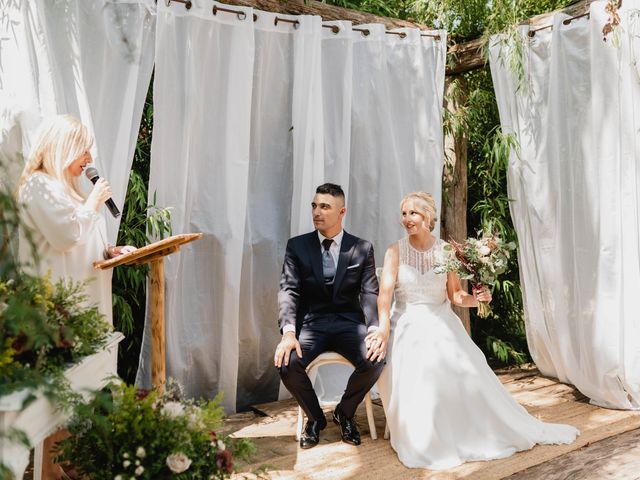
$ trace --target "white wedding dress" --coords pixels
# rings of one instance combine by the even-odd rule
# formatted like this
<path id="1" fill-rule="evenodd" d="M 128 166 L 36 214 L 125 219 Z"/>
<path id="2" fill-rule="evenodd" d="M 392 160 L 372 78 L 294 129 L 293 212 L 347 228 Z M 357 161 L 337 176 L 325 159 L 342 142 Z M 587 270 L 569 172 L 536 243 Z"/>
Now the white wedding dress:
<path id="1" fill-rule="evenodd" d="M 435 274 L 433 265 L 442 260 L 444 242 L 439 239 L 429 251 L 423 252 L 413 249 L 406 238 L 399 241 L 400 260 L 392 315 L 387 364 L 378 382 L 378 386 L 390 431 L 391 444 L 406 467 L 423 467 L 436 470 L 452 468 L 466 461 L 504 458 L 518 451 L 532 448 L 537 443 L 552 444 L 571 443 L 579 433 L 573 426 L 544 423 L 533 417 L 512 398 L 489 367 L 483 354 L 467 334 L 460 320 L 451 309 L 446 290 L 446 274 Z"/>

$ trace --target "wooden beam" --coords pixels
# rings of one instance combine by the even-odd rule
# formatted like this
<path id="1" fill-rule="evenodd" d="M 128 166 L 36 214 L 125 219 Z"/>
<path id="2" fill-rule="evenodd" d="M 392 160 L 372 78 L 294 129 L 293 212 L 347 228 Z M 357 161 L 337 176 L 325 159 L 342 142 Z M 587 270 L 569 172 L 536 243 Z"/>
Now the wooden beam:
<path id="1" fill-rule="evenodd" d="M 448 66 L 446 72 L 447 75 L 456 75 L 486 66 L 486 59 L 483 54 L 482 49 L 484 43 L 483 39 L 476 39 L 471 41 L 455 45 L 449 48 L 448 53 Z M 546 26 L 552 24 L 552 16 L 560 12 L 573 16 L 581 15 L 589 11 L 589 5 L 595 0 L 582 0 L 563 9 L 535 16 L 521 23 L 524 25 L 529 25 L 534 29 Z"/>
<path id="2" fill-rule="evenodd" d="M 345 20 L 350 21 L 355 25 L 370 23 L 380 23 L 385 25 L 388 29 L 405 27 L 426 30 L 431 29 L 431 27 L 405 20 L 379 16 L 364 12 L 340 7 L 313 0 L 312 1 L 296 0 L 224 0 L 224 3 L 229 5 L 248 6 L 260 10 L 277 13 L 297 15 L 317 15 L 322 17 L 325 21 L 334 20 Z"/>
<path id="3" fill-rule="evenodd" d="M 447 241 L 452 239 L 461 243 L 467 238 L 467 209 L 468 187 L 467 163 L 468 137 L 465 129 L 458 133 L 454 129 L 450 128 L 445 130 L 444 146 L 445 150 L 445 166 L 443 174 L 443 194 L 441 212 L 441 238 Z M 447 77 L 445 81 L 444 107 L 451 113 L 451 117 L 455 117 L 467 102 L 468 96 L 468 87 L 464 77 Z M 468 334 L 471 335 L 471 330 L 469 309 L 453 306 L 451 307 L 461 320 L 464 327 Z M 467 291 L 467 280 L 462 280 L 462 288 Z"/>

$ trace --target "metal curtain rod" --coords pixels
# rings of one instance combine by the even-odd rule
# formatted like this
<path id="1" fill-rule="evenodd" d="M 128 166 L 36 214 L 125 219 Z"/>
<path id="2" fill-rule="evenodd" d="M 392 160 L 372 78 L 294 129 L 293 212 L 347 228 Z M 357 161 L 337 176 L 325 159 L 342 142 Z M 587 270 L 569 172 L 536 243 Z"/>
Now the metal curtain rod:
<path id="1" fill-rule="evenodd" d="M 585 17 L 589 18 L 590 14 L 589 12 L 583 14 L 568 18 L 562 21 L 563 25 L 569 25 L 572 21 L 580 18 Z M 549 25 L 546 25 L 546 26 L 535 29 L 528 32 L 528 36 L 531 37 L 535 36 L 535 33 L 539 31 L 547 29 L 551 29 L 553 28 L 553 24 Z"/>
<path id="2" fill-rule="evenodd" d="M 243 11 L 229 8 L 225 8 L 214 5 L 212 8 L 212 14 L 215 15 L 219 12 L 234 13 L 239 20 L 246 20 L 247 14 Z M 290 23 L 297 29 L 301 23 L 297 20 L 286 19 L 276 16 L 274 20 L 274 25 L 276 25 L 280 22 Z M 190 10 L 192 6 L 192 0 L 165 0 L 167 6 L 170 6 L 171 2 L 175 2 L 184 4 L 186 9 Z M 340 27 L 336 25 L 324 25 L 323 23 L 322 27 L 331 29 L 334 34 L 339 33 Z M 421 37 L 431 37 L 439 41 L 441 38 L 440 34 L 421 33 Z M 364 36 L 368 36 L 371 30 L 352 27 L 352 30 L 360 32 Z M 398 35 L 401 38 L 405 38 L 407 34 L 404 32 L 397 32 L 384 30 L 386 34 Z M 256 21 L 258 17 L 254 12 L 253 16 L 253 20 Z"/>

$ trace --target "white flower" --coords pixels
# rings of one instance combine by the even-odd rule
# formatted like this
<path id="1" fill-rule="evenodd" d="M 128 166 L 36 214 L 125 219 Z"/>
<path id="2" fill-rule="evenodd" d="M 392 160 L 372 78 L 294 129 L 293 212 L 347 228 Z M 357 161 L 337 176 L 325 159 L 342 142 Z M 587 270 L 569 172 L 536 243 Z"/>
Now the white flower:
<path id="1" fill-rule="evenodd" d="M 489 255 L 491 251 L 489 247 L 485 245 L 483 245 L 478 249 L 478 253 L 483 256 L 485 256 Z"/>
<path id="2" fill-rule="evenodd" d="M 191 426 L 197 428 L 199 427 L 201 423 L 197 414 L 195 411 L 191 411 L 188 415 L 188 419 Z"/>
<path id="3" fill-rule="evenodd" d="M 122 465 L 123 465 L 124 468 L 128 468 L 131 464 L 132 463 L 128 460 L 125 460 Z"/>
<path id="4" fill-rule="evenodd" d="M 123 480 L 123 479 L 122 475 L 116 475 L 113 480 Z"/>
<path id="5" fill-rule="evenodd" d="M 135 460 L 135 465 L 138 466 L 141 464 L 140 460 L 138 459 Z"/>
<path id="6" fill-rule="evenodd" d="M 177 402 L 168 402 L 162 407 L 161 412 L 166 415 L 173 418 L 178 417 L 182 415 L 184 411 L 184 407 L 181 403 Z"/>
<path id="7" fill-rule="evenodd" d="M 218 440 L 217 442 L 217 446 L 220 451 L 224 451 L 226 448 L 226 446 L 222 440 Z"/>
<path id="8" fill-rule="evenodd" d="M 146 456 L 146 452 L 144 448 L 140 446 L 140 447 L 137 448 L 136 452 L 136 456 L 139 458 L 143 458 Z"/>
<path id="9" fill-rule="evenodd" d="M 129 458 L 129 454 L 125 452 L 123 455 L 122 455 L 124 459 L 128 459 Z"/>
<path id="10" fill-rule="evenodd" d="M 135 470 L 135 475 L 138 476 L 142 475 L 144 471 L 144 467 L 142 466 L 138 466 Z"/>
<path id="11" fill-rule="evenodd" d="M 170 454 L 166 459 L 166 463 L 170 470 L 175 473 L 181 473 L 187 470 L 190 466 L 192 462 L 185 454 L 182 453 Z"/>

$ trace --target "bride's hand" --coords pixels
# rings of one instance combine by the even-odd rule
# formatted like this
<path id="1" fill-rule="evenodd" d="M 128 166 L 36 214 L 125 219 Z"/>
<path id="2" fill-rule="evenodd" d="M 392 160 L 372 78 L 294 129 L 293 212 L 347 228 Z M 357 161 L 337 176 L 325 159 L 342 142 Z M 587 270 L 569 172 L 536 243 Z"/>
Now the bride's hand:
<path id="1" fill-rule="evenodd" d="M 483 285 L 483 286 L 477 288 L 473 287 L 473 295 L 476 299 L 477 301 L 481 302 L 490 303 L 492 300 L 492 296 L 488 288 L 488 287 Z"/>
<path id="2" fill-rule="evenodd" d="M 365 344 L 367 348 L 367 359 L 373 361 L 380 361 L 384 360 L 388 343 L 389 333 L 387 330 L 378 328 L 378 329 L 368 334 L 365 339 Z"/>

